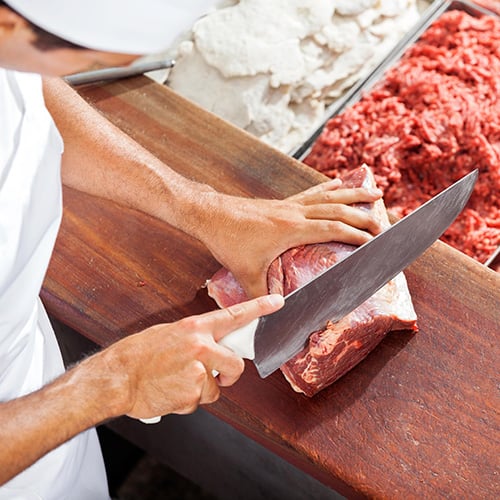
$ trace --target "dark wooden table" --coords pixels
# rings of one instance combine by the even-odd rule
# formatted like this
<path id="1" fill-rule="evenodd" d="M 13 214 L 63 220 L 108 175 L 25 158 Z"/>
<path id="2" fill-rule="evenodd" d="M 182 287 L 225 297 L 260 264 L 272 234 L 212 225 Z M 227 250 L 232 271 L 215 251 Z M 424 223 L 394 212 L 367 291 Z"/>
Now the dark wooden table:
<path id="1" fill-rule="evenodd" d="M 420 333 L 391 333 L 369 357 L 335 384 L 311 399 L 293 392 L 279 372 L 262 381 L 250 362 L 238 384 L 223 391 L 221 399 L 206 409 L 329 486 L 349 497 L 408 498 L 499 498 L 499 388 L 500 276 L 439 241 L 406 271 L 419 321 Z M 215 308 L 202 285 L 219 266 L 202 245 L 171 227 L 138 213 L 66 188 L 63 224 L 41 296 L 51 314 L 95 343 L 102 346 L 157 322 L 167 322 Z M 323 179 L 320 175 L 191 104 L 164 87 L 141 77 L 82 89 L 81 94 L 113 122 L 180 173 L 233 194 L 263 197 L 284 197 Z"/>

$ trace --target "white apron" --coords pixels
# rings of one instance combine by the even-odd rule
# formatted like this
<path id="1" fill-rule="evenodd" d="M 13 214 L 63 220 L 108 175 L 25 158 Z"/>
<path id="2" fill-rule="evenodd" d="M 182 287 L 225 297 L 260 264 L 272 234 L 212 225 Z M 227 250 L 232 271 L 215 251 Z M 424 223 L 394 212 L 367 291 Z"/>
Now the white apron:
<path id="1" fill-rule="evenodd" d="M 64 371 L 61 355 L 52 329 L 38 296 L 54 245 L 62 214 L 60 168 L 60 160 L 63 147 L 61 138 L 44 104 L 40 76 L 0 69 L 0 401 L 7 401 L 38 389 Z M 95 429 L 80 435 L 51 452 L 0 488 L 0 499 L 44 499 L 99 500 L 108 498 L 105 471 Z"/>

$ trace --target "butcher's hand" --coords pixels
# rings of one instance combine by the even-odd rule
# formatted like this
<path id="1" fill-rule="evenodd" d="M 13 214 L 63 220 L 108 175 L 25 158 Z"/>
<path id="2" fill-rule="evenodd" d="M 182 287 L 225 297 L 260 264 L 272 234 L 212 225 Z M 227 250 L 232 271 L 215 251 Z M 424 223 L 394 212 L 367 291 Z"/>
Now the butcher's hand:
<path id="1" fill-rule="evenodd" d="M 135 418 L 145 419 L 170 413 L 185 414 L 192 412 L 201 404 L 211 403 L 217 400 L 220 394 L 220 386 L 229 386 L 235 383 L 243 372 L 244 362 L 240 357 L 227 348 L 216 343 L 224 336 L 257 318 L 275 311 L 283 305 L 283 298 L 278 295 L 268 295 L 228 308 L 186 318 L 174 323 L 157 325 L 117 342 L 100 354 L 108 357 L 107 365 L 118 377 L 122 377 L 123 399 L 123 409 L 119 412 Z M 212 374 L 213 369 L 220 374 L 216 377 Z"/>
<path id="2" fill-rule="evenodd" d="M 368 212 L 348 205 L 355 203 L 374 202 L 382 196 L 380 189 L 342 188 L 340 180 L 330 180 L 283 200 L 270 200 L 239 198 L 208 191 L 204 195 L 204 212 L 199 219 L 201 221 L 193 231 L 205 244 L 220 263 L 231 271 L 244 288 L 249 297 L 255 297 L 267 293 L 267 271 L 272 261 L 285 251 L 298 245 L 335 241 L 358 245 L 363 244 L 382 229 L 377 221 Z"/>

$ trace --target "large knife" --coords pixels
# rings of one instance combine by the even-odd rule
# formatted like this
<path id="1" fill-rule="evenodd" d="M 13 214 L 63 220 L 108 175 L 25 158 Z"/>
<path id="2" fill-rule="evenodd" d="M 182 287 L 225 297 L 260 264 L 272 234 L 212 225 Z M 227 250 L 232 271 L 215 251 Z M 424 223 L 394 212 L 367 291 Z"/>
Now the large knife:
<path id="1" fill-rule="evenodd" d="M 415 260 L 441 236 L 462 210 L 468 201 L 478 176 L 476 169 L 446 189 L 380 234 L 358 248 L 347 257 L 332 266 L 306 284 L 286 296 L 284 306 L 274 313 L 257 319 L 225 336 L 219 343 L 231 349 L 240 356 L 254 361 L 260 376 L 264 379 L 300 351 L 312 332 L 324 327 L 328 321 L 338 321 L 355 309 Z M 151 424 L 160 422 L 161 416 L 140 420 L 145 423 Z"/>
<path id="2" fill-rule="evenodd" d="M 285 297 L 285 305 L 276 312 L 258 319 L 224 337 L 220 342 L 241 356 L 253 360 L 261 377 L 267 377 L 301 350 L 312 332 L 324 327 L 328 321 L 338 321 L 355 309 L 415 260 L 442 235 L 466 205 L 478 176 L 476 169 L 446 189 L 397 222 L 389 228 L 358 248 L 347 257 L 332 266 L 306 284 Z"/>

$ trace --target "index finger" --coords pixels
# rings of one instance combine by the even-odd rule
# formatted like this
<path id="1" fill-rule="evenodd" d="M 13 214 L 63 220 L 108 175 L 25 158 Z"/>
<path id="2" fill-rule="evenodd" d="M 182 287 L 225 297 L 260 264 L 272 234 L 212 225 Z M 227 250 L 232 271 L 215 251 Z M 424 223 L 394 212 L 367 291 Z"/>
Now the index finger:
<path id="1" fill-rule="evenodd" d="M 273 294 L 262 296 L 255 299 L 240 303 L 220 310 L 207 313 L 210 317 L 213 335 L 216 342 L 228 334 L 258 318 L 276 311 L 284 305 L 284 298 L 278 294 Z"/>
<path id="2" fill-rule="evenodd" d="M 295 201 L 300 202 L 313 196 L 313 197 L 320 193 L 337 190 L 342 184 L 342 181 L 339 179 L 332 179 L 315 185 L 305 190 L 285 198 L 289 201 Z"/>

